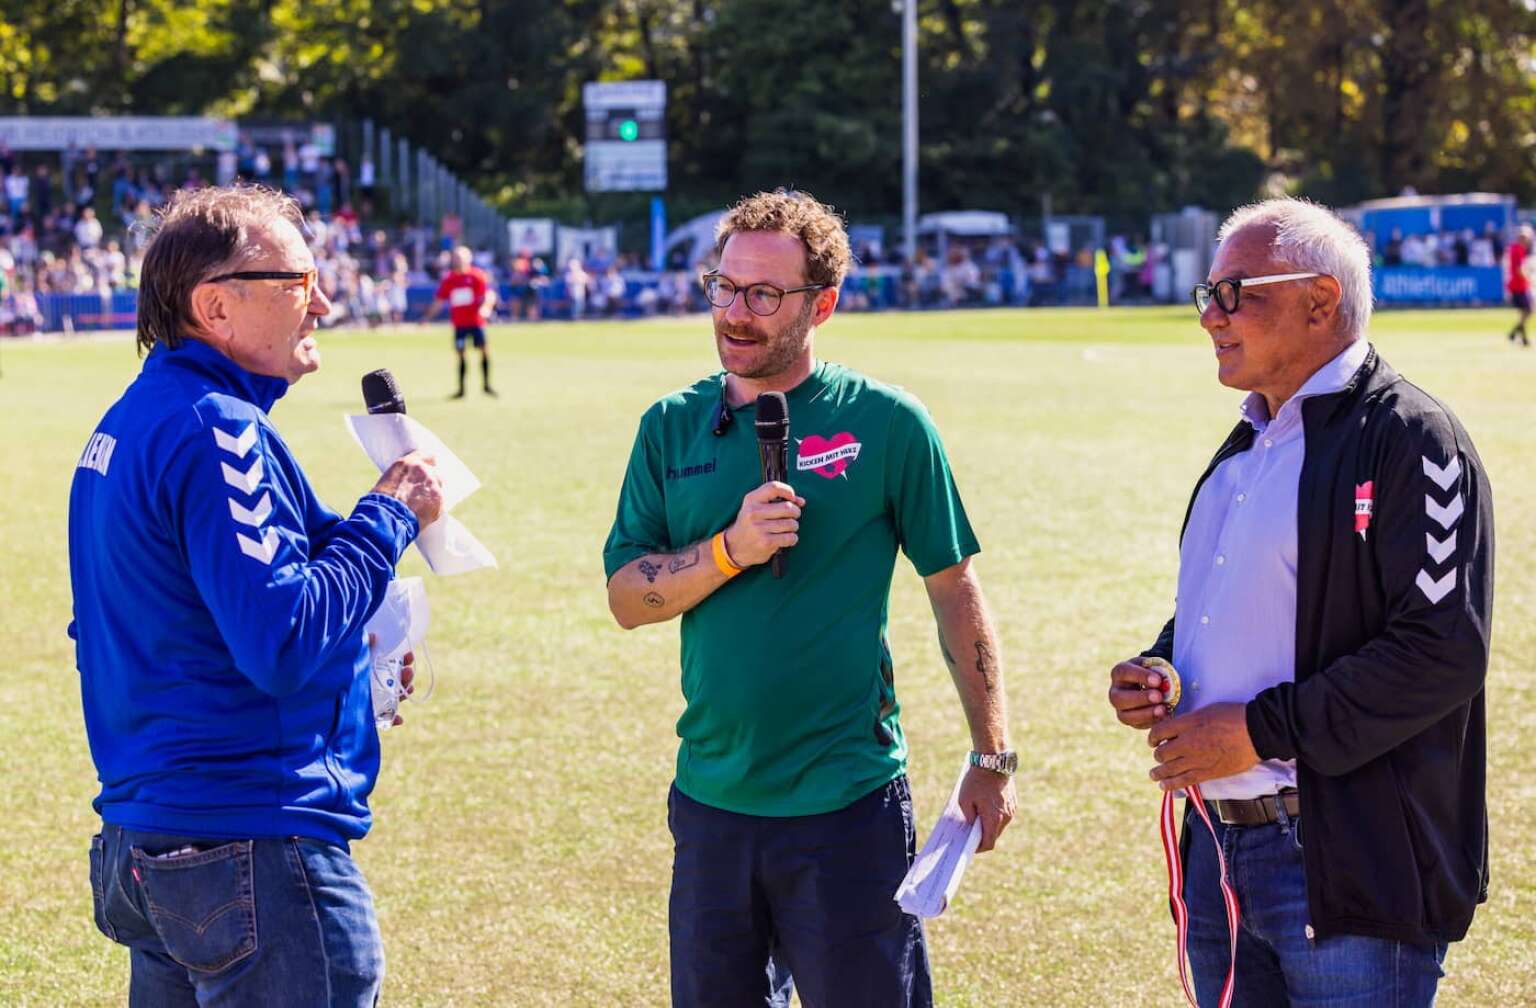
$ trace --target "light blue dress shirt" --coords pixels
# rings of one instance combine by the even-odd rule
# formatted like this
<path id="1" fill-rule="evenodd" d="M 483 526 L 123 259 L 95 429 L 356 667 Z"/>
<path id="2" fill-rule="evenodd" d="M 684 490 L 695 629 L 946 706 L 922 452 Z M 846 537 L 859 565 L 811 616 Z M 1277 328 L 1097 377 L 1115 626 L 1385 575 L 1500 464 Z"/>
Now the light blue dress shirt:
<path id="1" fill-rule="evenodd" d="M 1241 405 L 1242 416 L 1256 431 L 1252 447 L 1222 462 L 1199 490 L 1181 543 L 1173 660 L 1183 685 L 1180 713 L 1223 702 L 1245 702 L 1272 685 L 1295 680 L 1297 521 L 1299 479 L 1306 450 L 1301 406 L 1306 397 L 1341 391 L 1367 358 L 1369 343 L 1361 338 L 1317 371 L 1270 419 L 1264 396 L 1250 392 Z M 1275 793 L 1296 783 L 1295 761 L 1267 760 L 1244 772 L 1200 785 L 1207 799 L 1244 799 Z"/>

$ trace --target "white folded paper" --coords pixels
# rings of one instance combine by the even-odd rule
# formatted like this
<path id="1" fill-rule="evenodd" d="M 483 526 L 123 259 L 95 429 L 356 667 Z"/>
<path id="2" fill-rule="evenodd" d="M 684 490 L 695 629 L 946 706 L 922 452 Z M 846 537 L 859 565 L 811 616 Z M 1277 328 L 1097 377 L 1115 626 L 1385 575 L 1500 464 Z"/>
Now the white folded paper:
<path id="1" fill-rule="evenodd" d="M 906 912 L 921 918 L 936 917 L 943 913 L 953 897 L 981 839 L 981 823 L 979 817 L 968 824 L 959 805 L 959 788 L 969 768 L 967 763 L 962 768 L 948 802 L 935 824 L 928 838 L 893 897 Z"/>
<path id="2" fill-rule="evenodd" d="M 406 654 L 423 649 L 430 618 L 430 611 L 423 582 L 419 576 L 392 580 L 380 605 L 364 629 L 369 635 L 372 661 L 371 686 L 376 725 L 382 731 L 388 729 L 393 722 L 400 703 L 409 695 L 400 677 Z"/>
<path id="3" fill-rule="evenodd" d="M 416 544 L 433 572 L 442 575 L 456 574 L 497 565 L 495 557 L 457 520 L 447 513 L 480 487 L 480 482 L 462 461 L 432 432 L 404 413 L 349 415 L 346 420 L 349 431 L 381 472 L 405 454 L 418 449 L 435 456 L 443 485 L 444 506 L 442 516 L 419 533 Z"/>
<path id="4" fill-rule="evenodd" d="M 375 655 L 382 657 L 402 655 L 424 640 L 430 621 L 430 609 L 423 581 L 420 576 L 392 579 L 378 608 L 365 627 L 365 633 L 373 635 L 372 648 Z"/>

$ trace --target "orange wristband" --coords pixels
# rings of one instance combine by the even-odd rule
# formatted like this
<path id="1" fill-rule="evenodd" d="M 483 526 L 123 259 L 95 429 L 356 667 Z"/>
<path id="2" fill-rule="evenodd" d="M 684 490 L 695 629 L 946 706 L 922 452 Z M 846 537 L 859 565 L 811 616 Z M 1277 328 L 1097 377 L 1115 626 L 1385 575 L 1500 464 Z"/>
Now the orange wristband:
<path id="1" fill-rule="evenodd" d="M 714 536 L 711 542 L 712 554 L 716 565 L 720 572 L 729 579 L 741 573 L 745 568 L 736 565 L 729 555 L 725 542 L 725 534 L 722 530 Z"/>

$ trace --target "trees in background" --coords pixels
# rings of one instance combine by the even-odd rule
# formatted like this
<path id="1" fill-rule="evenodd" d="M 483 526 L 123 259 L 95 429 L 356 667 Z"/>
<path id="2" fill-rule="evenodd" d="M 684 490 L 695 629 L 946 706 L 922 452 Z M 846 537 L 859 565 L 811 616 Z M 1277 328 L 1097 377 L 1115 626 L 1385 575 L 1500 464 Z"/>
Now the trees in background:
<path id="1" fill-rule="evenodd" d="M 0 0 L 0 114 L 210 114 L 372 119 L 433 149 L 444 163 L 509 207 L 581 197 L 582 82 L 654 76 L 668 81 L 672 198 L 709 206 L 765 185 L 800 185 L 860 216 L 896 214 L 900 196 L 900 24 L 890 0 L 849 0 L 797 5 L 751 0 L 207 0 L 193 5 L 163 0 Z M 1056 212 L 1093 212 L 1127 220 L 1192 202 L 1223 209 L 1266 191 L 1294 191 L 1341 203 L 1416 187 L 1420 192 L 1492 190 L 1536 200 L 1536 14 L 1524 0 L 920 0 L 921 188 L 925 208 L 985 207 L 1032 215 L 1047 194 Z"/>

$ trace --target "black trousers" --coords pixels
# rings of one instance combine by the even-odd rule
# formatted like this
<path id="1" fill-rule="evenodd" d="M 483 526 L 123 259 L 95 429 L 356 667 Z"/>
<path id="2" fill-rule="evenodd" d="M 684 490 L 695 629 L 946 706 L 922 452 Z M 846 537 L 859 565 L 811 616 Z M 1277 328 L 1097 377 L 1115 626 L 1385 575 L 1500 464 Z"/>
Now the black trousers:
<path id="1" fill-rule="evenodd" d="M 788 1005 L 792 982 L 806 1008 L 930 1008 L 932 1000 L 930 973 L 922 922 L 902 911 L 892 898 L 915 854 L 915 834 L 908 781 L 902 776 L 835 812 L 799 817 L 759 817 L 724 811 L 694 801 L 673 787 L 669 796 L 669 823 L 676 845 L 669 912 L 673 1006 L 684 1008 Z"/>

